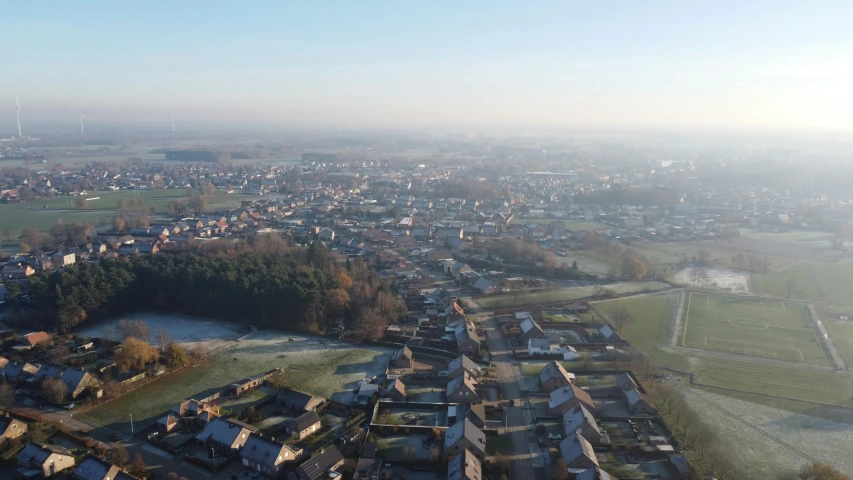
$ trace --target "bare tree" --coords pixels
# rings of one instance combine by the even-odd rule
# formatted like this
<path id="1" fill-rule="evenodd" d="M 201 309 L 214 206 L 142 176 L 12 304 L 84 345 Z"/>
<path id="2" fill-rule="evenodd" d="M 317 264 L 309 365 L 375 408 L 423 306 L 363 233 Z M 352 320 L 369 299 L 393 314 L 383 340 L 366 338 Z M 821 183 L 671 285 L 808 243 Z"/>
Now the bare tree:
<path id="1" fill-rule="evenodd" d="M 162 325 L 158 326 L 157 337 L 157 341 L 158 347 L 161 351 L 165 351 L 166 349 L 173 341 L 171 337 Z"/>
<path id="2" fill-rule="evenodd" d="M 633 316 L 626 308 L 622 307 L 617 307 L 611 312 L 610 317 L 611 322 L 616 326 L 617 332 L 621 335 L 623 327 L 627 325 L 633 324 L 635 320 Z"/>

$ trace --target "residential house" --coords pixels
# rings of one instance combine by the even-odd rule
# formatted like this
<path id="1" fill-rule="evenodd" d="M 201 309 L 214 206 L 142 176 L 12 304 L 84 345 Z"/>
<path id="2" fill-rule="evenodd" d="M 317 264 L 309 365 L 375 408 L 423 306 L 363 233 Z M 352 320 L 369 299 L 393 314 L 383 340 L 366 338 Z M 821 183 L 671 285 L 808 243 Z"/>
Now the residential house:
<path id="1" fill-rule="evenodd" d="M 344 458 L 336 446 L 332 445 L 324 450 L 319 454 L 300 465 L 295 471 L 288 475 L 288 480 L 317 480 L 337 478 L 336 470 L 342 466 L 344 462 Z"/>
<path id="2" fill-rule="evenodd" d="M 10 440 L 18 438 L 27 433 L 28 429 L 27 424 L 23 422 L 8 416 L 0 417 L 0 441 L 5 440 Z"/>
<path id="3" fill-rule="evenodd" d="M 203 429 L 212 419 L 220 416 L 220 408 L 212 404 L 191 399 L 183 402 L 172 408 L 167 416 L 158 421 L 158 429 L 161 434 L 166 434 L 176 429 L 180 431 L 195 431 Z"/>
<path id="4" fill-rule="evenodd" d="M 600 429 L 593 415 L 587 408 L 580 404 L 563 414 L 563 423 L 566 436 L 570 436 L 576 432 L 580 433 L 585 439 L 594 445 L 601 445 L 609 443 L 607 435 L 604 431 Z"/>
<path id="5" fill-rule="evenodd" d="M 626 402 L 628 403 L 629 411 L 635 414 L 641 414 L 652 415 L 656 413 L 656 409 L 646 395 L 635 388 L 625 391 Z"/>
<path id="6" fill-rule="evenodd" d="M 456 378 L 460 376 L 464 373 L 466 373 L 475 379 L 482 377 L 482 371 L 481 367 L 468 357 L 463 354 L 457 357 L 453 360 L 449 362 L 447 370 L 450 377 L 452 378 Z"/>
<path id="7" fill-rule="evenodd" d="M 332 242 L 335 238 L 335 231 L 330 228 L 322 228 L 317 234 L 318 240 L 326 242 Z"/>
<path id="8" fill-rule="evenodd" d="M 475 404 L 469 404 L 463 403 L 461 404 L 448 406 L 448 411 L 447 424 L 453 424 L 466 418 L 478 428 L 485 428 L 486 424 L 486 418 L 485 405 L 481 403 Z"/>
<path id="9" fill-rule="evenodd" d="M 224 419 L 220 417 L 215 417 L 206 425 L 202 432 L 196 435 L 196 440 L 207 448 L 212 450 L 218 455 L 225 456 L 229 456 L 238 452 L 245 444 L 250 434 L 259 430 L 255 427 L 233 419 Z"/>
<path id="10" fill-rule="evenodd" d="M 528 340 L 528 354 L 532 356 L 535 355 L 542 355 L 551 354 L 552 350 L 550 338 L 546 337 L 530 337 Z"/>
<path id="11" fill-rule="evenodd" d="M 625 391 L 639 388 L 637 384 L 631 375 L 626 372 L 618 374 L 616 379 L 617 385 L 620 389 L 620 390 Z"/>
<path id="12" fill-rule="evenodd" d="M 575 379 L 575 375 L 566 371 L 560 362 L 556 361 L 551 361 L 543 367 L 540 373 L 539 378 L 540 387 L 543 392 L 551 392 L 572 385 Z"/>
<path id="13" fill-rule="evenodd" d="M 17 473 L 18 478 L 47 478 L 56 475 L 65 470 L 75 466 L 75 460 L 72 452 L 60 446 L 30 442 L 24 448 L 16 457 L 18 466 Z"/>
<path id="14" fill-rule="evenodd" d="M 460 323 L 456 330 L 455 336 L 457 344 L 458 353 L 461 355 L 466 355 L 469 357 L 475 357 L 479 358 L 480 354 L 480 346 L 481 342 L 477 333 L 476 328 L 470 320 L 466 319 L 464 321 L 460 321 Z"/>
<path id="15" fill-rule="evenodd" d="M 465 450 L 462 454 L 458 455 L 448 463 L 448 469 L 447 480 L 482 480 L 482 470 L 481 461 L 469 451 Z"/>
<path id="16" fill-rule="evenodd" d="M 301 440 L 315 433 L 321 429 L 321 420 L 316 411 L 309 411 L 295 418 L 290 424 L 288 429 L 291 436 Z"/>
<path id="17" fill-rule="evenodd" d="M 579 432 L 575 432 L 575 434 L 567 436 L 560 444 L 560 450 L 562 458 L 569 470 L 577 472 L 580 469 L 599 468 L 599 463 L 592 446 Z"/>
<path id="18" fill-rule="evenodd" d="M 548 406 L 550 416 L 560 416 L 573 408 L 577 405 L 582 405 L 594 414 L 595 412 L 595 405 L 589 393 L 572 384 L 568 386 L 551 392 Z"/>
<path id="19" fill-rule="evenodd" d="M 28 277 L 35 274 L 36 270 L 27 262 L 10 262 L 2 265 L 2 280 L 7 281 L 24 280 Z"/>
<path id="20" fill-rule="evenodd" d="M 617 334 L 610 326 L 605 324 L 599 330 L 599 334 L 602 340 L 606 343 L 622 343 L 623 341 L 620 335 Z"/>
<path id="21" fill-rule="evenodd" d="M 384 397 L 396 401 L 406 402 L 406 387 L 404 383 L 398 377 L 387 387 L 383 395 Z"/>
<path id="22" fill-rule="evenodd" d="M 260 473 L 267 476 L 274 477 L 280 473 L 285 463 L 295 461 L 302 453 L 301 449 L 295 450 L 284 444 L 271 439 L 264 438 L 252 432 L 240 452 L 240 456 L 242 460 L 242 464 L 249 469 Z"/>
<path id="23" fill-rule="evenodd" d="M 413 355 L 411 350 L 407 345 L 402 348 L 394 351 L 391 357 L 391 363 L 394 368 L 413 368 Z"/>
<path id="24" fill-rule="evenodd" d="M 77 399 L 93 381 L 93 379 L 89 373 L 77 368 L 67 368 L 59 375 L 59 379 L 65 383 L 67 387 L 67 396 L 72 400 Z"/>
<path id="25" fill-rule="evenodd" d="M 37 373 L 41 365 L 24 362 L 10 362 L 0 371 L 0 375 L 2 375 L 3 381 L 14 384 L 22 383 Z"/>
<path id="26" fill-rule="evenodd" d="M 73 478 L 77 480 L 139 480 L 138 478 L 125 472 L 118 466 L 88 453 L 73 471 Z"/>
<path id="27" fill-rule="evenodd" d="M 52 336 L 44 331 L 40 331 L 38 332 L 33 332 L 25 335 L 23 339 L 23 345 L 29 347 L 33 347 L 40 343 L 52 341 Z"/>
<path id="28" fill-rule="evenodd" d="M 493 281 L 487 278 L 488 277 L 481 276 L 474 283 L 471 288 L 472 288 L 478 293 L 482 295 L 490 295 L 495 294 L 500 292 L 500 287 Z"/>
<path id="29" fill-rule="evenodd" d="M 290 412 L 302 413 L 314 410 L 326 401 L 325 398 L 312 395 L 311 394 L 291 389 L 284 389 L 276 397 L 277 402 L 282 405 L 284 410 Z"/>
<path id="30" fill-rule="evenodd" d="M 447 460 L 451 460 L 462 453 L 467 450 L 478 459 L 482 460 L 485 455 L 486 437 L 483 431 L 478 428 L 469 420 L 466 418 L 456 422 L 445 431 L 444 440 L 444 454 Z"/>
<path id="31" fill-rule="evenodd" d="M 477 392 L 477 381 L 467 373 L 463 374 L 453 379 L 448 383 L 446 391 L 446 400 L 450 403 L 480 403 L 481 399 Z"/>
<path id="32" fill-rule="evenodd" d="M 51 256 L 51 262 L 53 266 L 58 268 L 68 266 L 76 263 L 76 257 L 75 253 L 58 251 Z"/>
<path id="33" fill-rule="evenodd" d="M 516 312 L 516 320 L 522 319 L 522 320 L 519 326 L 525 340 L 526 339 L 537 337 L 542 337 L 546 336 L 545 332 L 533 318 L 529 312 Z"/>
<path id="34" fill-rule="evenodd" d="M 361 383 L 358 390 L 356 394 L 356 401 L 359 405 L 364 406 L 369 404 L 374 395 L 378 395 L 380 385 L 376 384 L 366 383 Z"/>

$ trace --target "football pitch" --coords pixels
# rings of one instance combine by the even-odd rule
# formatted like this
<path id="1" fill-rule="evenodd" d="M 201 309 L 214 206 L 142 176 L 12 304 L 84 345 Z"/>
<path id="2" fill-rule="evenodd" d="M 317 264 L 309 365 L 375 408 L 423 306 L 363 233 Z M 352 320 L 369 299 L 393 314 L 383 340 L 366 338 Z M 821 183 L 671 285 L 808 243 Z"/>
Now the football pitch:
<path id="1" fill-rule="evenodd" d="M 780 301 L 747 299 L 731 296 L 689 292 L 686 301 L 684 323 L 682 329 L 681 345 L 685 347 L 829 367 L 833 365 L 825 351 L 817 329 L 812 323 L 805 305 Z"/>

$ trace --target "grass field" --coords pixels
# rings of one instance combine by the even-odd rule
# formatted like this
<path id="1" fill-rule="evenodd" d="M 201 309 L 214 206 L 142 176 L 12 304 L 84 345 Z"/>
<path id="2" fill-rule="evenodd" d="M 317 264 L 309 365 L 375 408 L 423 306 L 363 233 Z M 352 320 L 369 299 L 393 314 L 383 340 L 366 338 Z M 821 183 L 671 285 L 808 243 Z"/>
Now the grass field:
<path id="1" fill-rule="evenodd" d="M 154 422 L 173 405 L 190 398 L 203 398 L 240 379 L 278 367 L 287 369 L 291 387 L 345 402 L 353 396 L 350 391 L 366 376 L 379 374 L 385 371 L 389 358 L 386 350 L 375 348 L 363 348 L 336 342 L 319 343 L 316 338 L 295 336 L 282 332 L 259 332 L 251 337 L 235 343 L 233 347 L 216 353 L 208 363 L 180 372 L 141 388 L 117 400 L 95 408 L 81 415 L 86 419 L 116 429 L 129 432 L 129 415 L 133 414 L 137 429 Z M 292 337 L 295 342 L 287 342 Z"/>
<path id="2" fill-rule="evenodd" d="M 583 231 L 588 230 L 611 229 L 613 228 L 601 223 L 582 221 L 564 220 L 549 218 L 521 218 L 515 217 L 508 222 L 512 225 L 522 225 L 526 223 L 536 223 L 546 225 L 556 221 L 562 221 L 566 230 L 571 231 Z"/>
<path id="3" fill-rule="evenodd" d="M 793 399 L 852 406 L 853 385 L 850 372 L 836 372 L 803 365 L 799 368 L 760 363 L 749 357 L 737 358 L 721 358 L 693 355 L 681 350 L 669 348 L 679 293 L 667 293 L 593 303 L 594 308 L 605 315 L 619 307 L 623 307 L 633 314 L 635 322 L 624 327 L 621 335 L 634 346 L 648 355 L 660 365 L 679 370 L 694 372 L 696 382 L 711 386 L 735 389 L 756 394 L 755 400 L 773 399 L 761 395 L 776 395 Z M 839 326 L 842 322 L 827 322 L 827 328 L 843 356 L 847 351 L 853 360 L 853 326 Z M 840 341 L 837 331 L 842 328 L 849 331 L 849 335 L 842 335 Z M 797 411 L 807 409 L 810 404 L 798 404 Z"/>
<path id="4" fill-rule="evenodd" d="M 720 295 L 710 295 L 702 293 L 688 292 L 680 344 L 685 347 L 824 366 L 831 366 L 815 328 L 804 306 L 800 304 L 775 301 L 758 301 Z"/>
<path id="5" fill-rule="evenodd" d="M 84 223 L 107 224 L 118 211 L 119 199 L 131 200 L 135 198 L 143 201 L 145 206 L 155 205 L 159 212 L 168 212 L 168 204 L 175 199 L 185 200 L 189 198 L 185 189 L 173 189 L 169 190 L 128 190 L 96 192 L 90 192 L 86 198 L 101 197 L 96 200 L 89 200 L 87 209 L 78 211 L 75 207 L 75 198 L 66 196 L 21 203 L 0 204 L 0 225 L 8 229 L 11 235 L 18 236 L 23 228 L 33 228 L 44 231 L 48 229 L 60 219 L 67 223 L 76 222 Z M 257 196 L 239 195 L 228 195 L 223 192 L 215 192 L 208 200 L 208 208 L 213 209 L 226 206 L 239 206 L 240 202 L 248 198 L 257 198 Z"/>
<path id="6" fill-rule="evenodd" d="M 594 285 L 563 288 L 531 292 L 525 292 L 517 296 L 509 294 L 481 297 L 474 300 L 481 308 L 504 308 L 516 306 L 556 303 L 590 297 L 593 293 Z M 606 289 L 610 289 L 618 294 L 661 290 L 669 287 L 667 283 L 657 282 L 623 282 L 602 286 Z"/>

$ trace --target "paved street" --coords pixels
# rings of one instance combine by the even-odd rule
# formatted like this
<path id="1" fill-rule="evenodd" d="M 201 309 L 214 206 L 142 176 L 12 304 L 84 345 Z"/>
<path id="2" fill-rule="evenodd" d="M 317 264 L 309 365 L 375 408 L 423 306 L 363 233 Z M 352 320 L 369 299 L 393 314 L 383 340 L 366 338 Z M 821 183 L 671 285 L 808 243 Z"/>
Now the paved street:
<path id="1" fill-rule="evenodd" d="M 515 400 L 515 407 L 505 407 L 507 429 L 513 438 L 514 453 L 511 457 L 511 478 L 522 479 L 542 478 L 545 473 L 534 468 L 531 456 L 531 449 L 538 446 L 538 438 L 533 431 L 534 426 L 525 421 L 525 416 L 523 409 L 524 399 L 522 399 L 517 376 L 517 368 L 513 368 L 511 361 L 509 344 L 501 334 L 497 320 L 492 317 L 483 324 L 488 336 L 488 343 L 498 380 L 503 388 L 504 400 Z M 535 448 L 536 453 L 539 454 L 539 449 Z"/>

